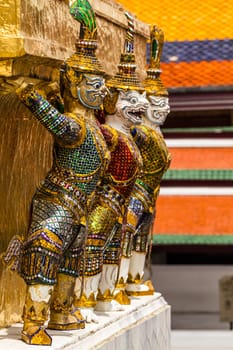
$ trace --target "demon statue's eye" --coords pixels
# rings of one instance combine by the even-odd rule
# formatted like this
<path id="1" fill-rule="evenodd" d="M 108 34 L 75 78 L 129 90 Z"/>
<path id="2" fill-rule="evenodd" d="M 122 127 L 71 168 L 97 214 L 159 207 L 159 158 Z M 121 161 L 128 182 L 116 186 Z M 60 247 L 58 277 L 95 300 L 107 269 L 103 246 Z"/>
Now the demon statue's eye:
<path id="1" fill-rule="evenodd" d="M 93 84 L 93 85 L 95 89 L 99 89 L 102 85 L 101 82 L 97 82 Z"/>
<path id="2" fill-rule="evenodd" d="M 132 104 L 136 104 L 138 101 L 139 100 L 135 97 L 131 97 L 130 100 L 130 101 Z"/>

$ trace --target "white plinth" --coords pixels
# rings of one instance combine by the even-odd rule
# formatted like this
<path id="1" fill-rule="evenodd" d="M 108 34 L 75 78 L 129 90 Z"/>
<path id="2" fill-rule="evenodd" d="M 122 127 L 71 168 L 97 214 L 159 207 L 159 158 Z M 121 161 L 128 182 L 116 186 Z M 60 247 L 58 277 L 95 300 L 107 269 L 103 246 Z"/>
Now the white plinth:
<path id="1" fill-rule="evenodd" d="M 131 305 L 125 306 L 123 311 L 107 313 L 98 313 L 98 317 L 99 323 L 86 324 L 86 328 L 82 330 L 70 331 L 55 331 L 49 330 L 49 333 L 52 337 L 53 341 L 52 346 L 48 347 L 42 346 L 31 346 L 26 344 L 20 340 L 21 324 L 17 324 L 5 329 L 0 329 L 0 349 L 5 350 L 43 350 L 47 349 L 60 350 L 95 350 L 93 349 L 105 350 L 170 350 L 170 307 L 160 293 L 154 293 L 154 295 L 132 299 Z"/>

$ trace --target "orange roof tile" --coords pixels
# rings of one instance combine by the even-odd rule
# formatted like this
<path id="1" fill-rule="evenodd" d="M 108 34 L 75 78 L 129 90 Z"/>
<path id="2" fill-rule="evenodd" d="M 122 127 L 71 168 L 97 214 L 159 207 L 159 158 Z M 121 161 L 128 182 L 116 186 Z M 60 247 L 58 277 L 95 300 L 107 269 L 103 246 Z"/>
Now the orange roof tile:
<path id="1" fill-rule="evenodd" d="M 167 41 L 184 40 L 195 40 L 218 39 L 233 38 L 233 25 L 232 16 L 233 0 L 223 0 L 197 0 L 193 1 L 187 0 L 165 0 L 156 2 L 153 0 L 138 1 L 134 0 L 117 0 L 121 4 L 127 9 L 137 16 L 136 17 L 146 23 L 152 24 L 156 24 L 165 31 L 165 38 Z"/>
<path id="2" fill-rule="evenodd" d="M 192 2 L 188 0 L 164 0 L 160 2 L 148 1 L 138 2 L 140 1 L 119 0 L 118 2 L 134 14 L 139 19 L 150 24 L 155 24 L 161 28 L 165 34 L 165 40 L 161 62 L 162 73 L 161 78 L 164 84 L 168 88 L 191 88 L 196 87 L 217 88 L 222 88 L 228 86 L 233 86 L 233 75 L 229 73 L 233 71 L 233 23 L 232 16 L 233 0 L 226 0 L 223 2 L 220 0 L 196 0 Z"/>

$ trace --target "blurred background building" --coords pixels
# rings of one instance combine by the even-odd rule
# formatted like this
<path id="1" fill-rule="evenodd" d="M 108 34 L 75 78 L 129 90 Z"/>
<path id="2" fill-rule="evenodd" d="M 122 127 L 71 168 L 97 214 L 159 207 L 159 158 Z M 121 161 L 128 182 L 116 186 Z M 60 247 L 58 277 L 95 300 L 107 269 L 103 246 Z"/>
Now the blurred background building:
<path id="1" fill-rule="evenodd" d="M 222 2 L 218 0 L 190 2 L 186 0 L 179 0 L 175 2 L 168 0 L 155 3 L 151 1 L 138 2 L 119 0 L 122 4 L 144 22 L 157 25 L 166 33 L 161 65 L 162 71 L 161 77 L 164 84 L 169 90 L 171 111 L 163 128 L 163 132 L 172 153 L 172 162 L 170 170 L 165 175 L 160 197 L 158 203 L 157 217 L 154 229 L 154 244 L 233 244 L 233 147 L 233 40 L 232 1 Z"/>

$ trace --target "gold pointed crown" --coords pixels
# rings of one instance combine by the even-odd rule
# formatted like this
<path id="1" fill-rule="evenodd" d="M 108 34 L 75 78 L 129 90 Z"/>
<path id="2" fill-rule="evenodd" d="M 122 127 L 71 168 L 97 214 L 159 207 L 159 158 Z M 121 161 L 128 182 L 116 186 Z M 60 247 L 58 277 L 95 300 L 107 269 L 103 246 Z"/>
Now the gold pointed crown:
<path id="1" fill-rule="evenodd" d="M 161 71 L 160 67 L 160 63 L 162 52 L 164 41 L 164 32 L 155 25 L 151 28 L 150 37 L 150 63 L 148 69 L 146 70 L 147 76 L 144 82 L 145 89 L 148 95 L 152 95 L 159 96 L 163 96 L 168 97 L 168 91 L 164 86 L 160 78 Z"/>
<path id="2" fill-rule="evenodd" d="M 97 47 L 97 34 L 96 21 L 95 14 L 88 0 L 70 0 L 69 3 L 70 10 L 70 14 L 80 23 L 80 33 L 76 43 L 76 50 L 74 54 L 65 61 L 65 65 L 77 71 L 85 73 L 99 74 L 104 75 L 104 71 L 95 54 Z"/>
<path id="3" fill-rule="evenodd" d="M 121 55 L 120 59 L 120 63 L 118 65 L 118 71 L 115 76 L 108 80 L 106 84 L 107 86 L 111 87 L 125 90 L 129 90 L 144 91 L 143 87 L 137 76 L 136 69 L 137 67 L 135 62 L 134 47 L 134 18 L 130 14 L 126 12 L 125 14 L 127 18 L 128 22 L 128 28 L 126 33 L 126 37 L 124 47 L 124 51 Z"/>

